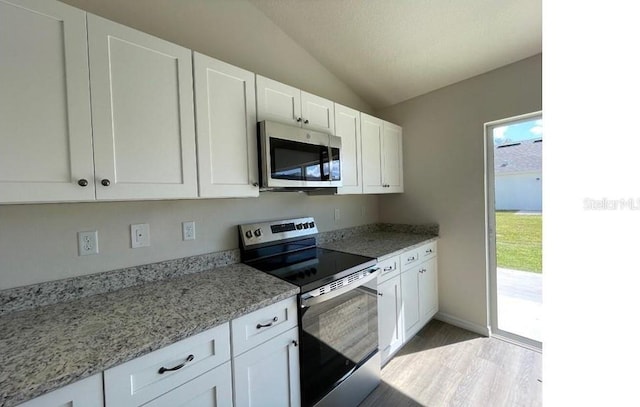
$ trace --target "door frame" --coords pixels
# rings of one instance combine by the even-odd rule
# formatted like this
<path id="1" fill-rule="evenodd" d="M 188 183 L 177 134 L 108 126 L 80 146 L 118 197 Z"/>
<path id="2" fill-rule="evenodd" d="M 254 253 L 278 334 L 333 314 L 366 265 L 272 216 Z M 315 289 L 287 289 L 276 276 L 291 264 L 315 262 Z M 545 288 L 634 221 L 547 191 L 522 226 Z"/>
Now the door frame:
<path id="1" fill-rule="evenodd" d="M 484 123 L 484 137 L 485 169 L 484 173 L 485 191 L 485 229 L 486 249 L 487 295 L 488 300 L 487 314 L 490 336 L 500 339 L 540 352 L 542 351 L 542 342 L 500 329 L 498 324 L 497 283 L 497 253 L 495 227 L 495 205 L 494 168 L 493 129 L 506 124 L 516 124 L 538 118 L 542 119 L 543 115 L 542 110 L 538 111 Z"/>

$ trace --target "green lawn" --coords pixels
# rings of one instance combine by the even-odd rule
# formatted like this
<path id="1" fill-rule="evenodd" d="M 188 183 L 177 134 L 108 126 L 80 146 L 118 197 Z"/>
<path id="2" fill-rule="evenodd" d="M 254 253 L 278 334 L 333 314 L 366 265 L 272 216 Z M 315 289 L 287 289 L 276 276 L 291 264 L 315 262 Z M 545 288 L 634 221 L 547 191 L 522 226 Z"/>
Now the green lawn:
<path id="1" fill-rule="evenodd" d="M 542 215 L 519 215 L 514 212 L 502 211 L 496 211 L 496 229 L 497 263 L 498 267 L 505 268 L 542 273 Z"/>

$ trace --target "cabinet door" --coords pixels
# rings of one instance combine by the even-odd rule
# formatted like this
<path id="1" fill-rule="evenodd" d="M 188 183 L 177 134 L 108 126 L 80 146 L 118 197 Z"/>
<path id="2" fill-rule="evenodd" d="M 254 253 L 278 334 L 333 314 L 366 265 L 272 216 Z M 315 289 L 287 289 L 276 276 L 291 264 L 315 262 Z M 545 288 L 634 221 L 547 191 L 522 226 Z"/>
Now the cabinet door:
<path id="1" fill-rule="evenodd" d="M 438 310 L 438 296 L 437 273 L 437 262 L 436 258 L 431 258 L 420 268 L 419 279 L 419 296 L 420 324 L 422 328 L 436 313 Z"/>
<path id="2" fill-rule="evenodd" d="M 258 121 L 271 120 L 296 125 L 300 125 L 302 120 L 301 113 L 301 94 L 299 89 L 290 86 L 256 74 L 256 87 L 257 109 Z"/>
<path id="3" fill-rule="evenodd" d="M 304 127 L 319 131 L 333 135 L 335 134 L 334 115 L 334 102 L 312 94 L 302 91 L 301 92 L 301 107 L 302 123 Z"/>
<path id="4" fill-rule="evenodd" d="M 402 128 L 394 124 L 384 121 L 382 143 L 382 160 L 383 164 L 382 175 L 382 179 L 387 193 L 403 192 L 403 175 L 402 152 Z"/>
<path id="5" fill-rule="evenodd" d="M 89 56 L 91 80 L 91 93 L 95 159 L 96 195 L 98 199 L 149 199 L 197 197 L 197 185 L 191 51 L 185 48 L 93 15 L 88 14 Z"/>
<path id="6" fill-rule="evenodd" d="M 421 269 L 424 265 L 422 264 L 409 268 L 411 269 L 401 271 L 402 303 L 402 309 L 404 328 L 404 342 L 408 341 L 421 328 L 420 323 L 420 310 L 419 306 L 420 284 L 419 278 Z"/>
<path id="7" fill-rule="evenodd" d="M 296 327 L 234 358 L 234 378 L 235 406 L 255 407 L 262 406 L 266 407 L 277 406 L 300 406 L 299 358 L 298 341 L 298 328 Z"/>
<path id="8" fill-rule="evenodd" d="M 259 195 L 258 181 L 255 88 L 255 75 L 250 72 L 198 53 L 194 52 L 194 72 L 199 184 L 199 197 L 250 197 Z"/>
<path id="9" fill-rule="evenodd" d="M 93 152 L 92 148 L 88 61 L 86 33 L 86 13 L 60 2 L 27 0 L 18 1 L 0 0 L 0 90 L 0 142 L 0 202 L 74 201 L 95 199 L 93 180 Z M 81 179 L 87 180 L 87 186 L 78 185 Z"/>
<path id="10" fill-rule="evenodd" d="M 363 193 L 383 193 L 388 191 L 383 187 L 382 172 L 382 148 L 383 126 L 383 121 L 377 118 L 361 113 L 362 161 Z"/>
<path id="11" fill-rule="evenodd" d="M 222 365 L 205 373 L 143 406 L 147 407 L 232 407 L 232 392 L 231 363 L 227 362 Z"/>
<path id="12" fill-rule="evenodd" d="M 335 124 L 336 136 L 340 137 L 342 144 L 340 161 L 342 166 L 342 171 L 343 187 L 338 188 L 338 194 L 362 194 L 361 153 L 360 113 L 353 109 L 337 104 L 335 104 Z"/>
<path id="13" fill-rule="evenodd" d="M 102 374 L 100 373 L 71 384 L 19 405 L 19 407 L 104 407 Z"/>
<path id="14" fill-rule="evenodd" d="M 402 293 L 401 291 L 400 276 L 396 276 L 378 285 L 378 319 L 379 341 L 379 347 L 381 355 L 382 364 L 386 363 L 390 358 L 403 344 L 403 338 L 401 304 Z"/>

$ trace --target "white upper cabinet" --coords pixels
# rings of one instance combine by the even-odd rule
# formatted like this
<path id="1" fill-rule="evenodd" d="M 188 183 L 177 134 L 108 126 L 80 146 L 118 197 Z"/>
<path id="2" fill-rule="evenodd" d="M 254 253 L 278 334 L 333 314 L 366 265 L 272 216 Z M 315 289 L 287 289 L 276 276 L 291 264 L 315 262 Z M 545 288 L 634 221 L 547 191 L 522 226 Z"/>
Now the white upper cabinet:
<path id="1" fill-rule="evenodd" d="M 363 193 L 381 193 L 386 192 L 383 186 L 382 175 L 382 150 L 383 120 L 361 113 L 362 158 L 363 188 Z"/>
<path id="2" fill-rule="evenodd" d="M 342 144 L 340 161 L 342 165 L 342 171 L 343 187 L 338 188 L 338 194 L 362 194 L 363 190 L 362 179 L 362 173 L 360 121 L 360 112 L 350 108 L 335 103 L 335 124 L 336 136 L 340 136 Z"/>
<path id="3" fill-rule="evenodd" d="M 382 146 L 383 156 L 383 171 L 382 173 L 383 185 L 387 190 L 388 193 L 394 193 L 403 192 L 403 171 L 402 148 L 402 128 L 394 124 L 385 121 L 383 128 Z"/>
<path id="4" fill-rule="evenodd" d="M 87 13 L 62 3 L 51 1 L 14 1 L 0 0 L 0 143 L 0 203 L 94 200 L 93 160 L 89 95 L 89 79 L 85 17 Z"/>
<path id="5" fill-rule="evenodd" d="M 259 195 L 258 181 L 256 113 L 255 92 L 255 77 L 253 73 L 201 54 L 193 52 L 194 68 L 195 98 L 199 184 L 199 197 L 254 197 Z"/>
<path id="6" fill-rule="evenodd" d="M 363 193 L 390 193 L 403 192 L 402 145 L 402 128 L 396 125 L 371 116 L 361 112 L 362 163 L 363 183 Z"/>
<path id="7" fill-rule="evenodd" d="M 91 77 L 91 103 L 93 123 L 96 193 L 97 199 L 149 199 L 197 197 L 197 184 L 191 50 L 96 16 L 88 14 L 87 18 L 89 45 L 89 61 Z"/>
<path id="8" fill-rule="evenodd" d="M 271 120 L 296 125 L 331 134 L 335 134 L 334 117 L 334 102 L 300 90 L 290 86 L 256 74 L 256 92 L 258 121 Z"/>

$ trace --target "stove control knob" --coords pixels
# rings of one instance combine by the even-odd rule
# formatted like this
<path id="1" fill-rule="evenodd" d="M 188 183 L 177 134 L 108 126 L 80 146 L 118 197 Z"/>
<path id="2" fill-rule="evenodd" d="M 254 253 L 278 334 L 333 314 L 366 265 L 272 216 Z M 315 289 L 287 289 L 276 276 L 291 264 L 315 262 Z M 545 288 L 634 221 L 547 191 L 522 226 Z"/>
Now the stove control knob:
<path id="1" fill-rule="evenodd" d="M 309 223 L 305 222 L 303 225 L 304 229 L 308 229 L 309 227 Z"/>
<path id="2" fill-rule="evenodd" d="M 312 268 L 311 269 L 311 273 L 315 274 L 317 273 L 317 269 L 314 267 Z"/>
<path id="3" fill-rule="evenodd" d="M 254 231 L 254 235 L 257 237 L 260 237 L 262 233 L 261 234 L 261 229 L 257 229 Z"/>
<path id="4" fill-rule="evenodd" d="M 309 276 L 313 273 L 310 272 L 312 271 L 308 269 L 306 271 L 305 269 L 305 273 L 308 277 Z"/>
<path id="5" fill-rule="evenodd" d="M 309 226 L 310 228 L 314 228 L 315 227 L 315 223 L 312 221 L 313 222 L 309 222 Z"/>
<path id="6" fill-rule="evenodd" d="M 301 230 L 303 227 L 304 226 L 300 223 L 298 224 L 296 224 L 296 228 L 297 230 Z"/>
<path id="7" fill-rule="evenodd" d="M 251 230 L 249 230 L 245 232 L 245 236 L 250 239 L 251 238 L 253 237 L 253 234 Z"/>
<path id="8" fill-rule="evenodd" d="M 303 279 L 305 276 L 304 272 L 300 271 L 298 274 L 298 278 Z"/>

